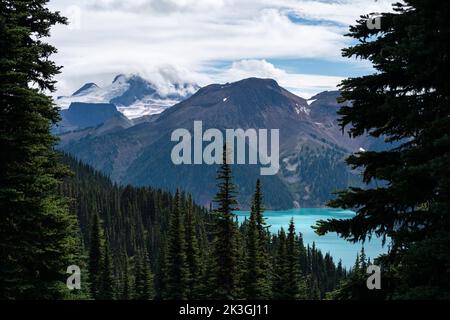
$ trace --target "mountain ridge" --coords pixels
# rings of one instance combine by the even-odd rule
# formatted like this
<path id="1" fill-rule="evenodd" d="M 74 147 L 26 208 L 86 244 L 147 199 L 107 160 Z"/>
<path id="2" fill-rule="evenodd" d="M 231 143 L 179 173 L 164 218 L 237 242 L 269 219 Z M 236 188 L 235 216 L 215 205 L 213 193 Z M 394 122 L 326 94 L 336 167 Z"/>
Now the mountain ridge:
<path id="1" fill-rule="evenodd" d="M 175 143 L 170 140 L 170 133 L 177 128 L 184 128 L 192 132 L 194 120 L 202 121 L 204 129 L 215 128 L 222 130 L 230 128 L 280 129 L 280 170 L 278 175 L 261 177 L 266 190 L 268 208 L 283 209 L 295 206 L 323 206 L 326 200 L 331 199 L 331 192 L 358 182 L 357 175 L 346 167 L 344 161 L 345 156 L 362 148 L 369 150 L 372 142 L 370 138 L 354 141 L 343 135 L 337 123 L 336 114 L 339 104 L 329 102 L 337 97 L 338 92 L 328 92 L 308 104 L 307 100 L 297 96 L 278 85 L 276 81 L 269 79 L 248 78 L 237 82 L 224 84 L 213 84 L 200 89 L 187 99 L 164 111 L 155 118 L 124 129 L 104 134 L 90 134 L 79 140 L 61 136 L 61 148 L 109 175 L 117 182 L 136 185 L 150 185 L 171 191 L 181 187 L 192 193 L 197 202 L 207 205 L 213 196 L 216 166 L 198 165 L 175 166 L 170 159 L 170 153 Z M 259 165 L 232 165 L 241 192 L 239 202 L 244 209 L 249 207 L 254 180 L 259 177 Z M 319 119 L 327 120 L 327 123 L 318 123 Z"/>

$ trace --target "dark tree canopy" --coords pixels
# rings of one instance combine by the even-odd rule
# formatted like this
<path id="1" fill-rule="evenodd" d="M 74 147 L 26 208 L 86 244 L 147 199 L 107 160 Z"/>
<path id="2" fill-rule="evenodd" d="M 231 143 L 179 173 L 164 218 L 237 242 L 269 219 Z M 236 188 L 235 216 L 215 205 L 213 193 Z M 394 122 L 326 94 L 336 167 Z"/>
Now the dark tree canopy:
<path id="1" fill-rule="evenodd" d="M 50 133 L 50 126 L 58 122 L 58 111 L 46 93 L 54 91 L 54 77 L 60 70 L 49 57 L 57 50 L 43 40 L 48 36 L 53 25 L 67 21 L 57 13 L 52 12 L 46 7 L 47 1 L 43 0 L 29 1 L 1 1 L 0 6 L 0 147 L 2 155 L 0 159 L 0 211 L 2 215 L 0 222 L 0 298 L 64 298 L 70 293 L 65 284 L 67 276 L 65 273 L 68 266 L 82 264 L 73 253 L 79 252 L 75 239 L 77 235 L 76 226 L 61 197 L 55 195 L 54 189 L 66 171 L 59 163 L 53 148 L 56 140 Z"/>
<path id="2" fill-rule="evenodd" d="M 449 265 L 450 223 L 450 81 L 449 77 L 450 63 L 450 3 L 445 1 L 406 0 L 404 4 L 394 4 L 395 12 L 381 14 L 381 29 L 369 29 L 364 18 L 351 28 L 349 36 L 357 40 L 355 45 L 343 50 L 344 57 L 355 57 L 369 60 L 377 71 L 373 74 L 344 80 L 341 84 L 342 100 L 349 103 L 339 111 L 342 128 L 349 126 L 351 136 L 355 137 L 368 133 L 375 137 L 383 137 L 393 145 L 389 150 L 378 152 L 371 151 L 354 154 L 346 160 L 352 168 L 362 170 L 363 180 L 368 184 L 374 181 L 377 186 L 364 189 L 354 188 L 338 193 L 338 197 L 329 204 L 334 207 L 356 209 L 357 215 L 349 220 L 334 219 L 320 222 L 317 227 L 318 234 L 336 231 L 343 237 L 352 241 L 365 240 L 372 234 L 390 238 L 392 247 L 388 256 L 380 259 L 392 288 L 386 291 L 386 297 L 449 297 L 450 279 Z"/>
<path id="3" fill-rule="evenodd" d="M 214 283 L 212 297 L 218 299 L 230 299 L 237 298 L 238 294 L 239 256 L 237 245 L 237 227 L 234 218 L 234 211 L 237 210 L 236 205 L 236 187 L 233 182 L 232 177 L 231 167 L 228 161 L 227 147 L 224 144 L 223 153 L 223 161 L 219 168 L 217 176 L 218 185 L 218 191 L 216 195 L 215 200 L 217 207 L 214 211 L 215 217 L 215 224 L 213 258 L 213 275 Z"/>

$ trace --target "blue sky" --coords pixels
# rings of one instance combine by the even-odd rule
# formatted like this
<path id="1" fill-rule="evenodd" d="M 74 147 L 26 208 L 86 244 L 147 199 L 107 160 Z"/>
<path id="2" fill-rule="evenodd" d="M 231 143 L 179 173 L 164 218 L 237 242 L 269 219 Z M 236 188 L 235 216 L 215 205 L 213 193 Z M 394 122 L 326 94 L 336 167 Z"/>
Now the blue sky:
<path id="1" fill-rule="evenodd" d="M 53 9 L 60 10 L 72 23 L 68 26 L 58 26 L 53 29 L 51 41 L 60 51 L 54 58 L 57 63 L 64 66 L 63 73 L 58 76 L 58 95 L 70 94 L 86 82 L 95 82 L 100 85 L 108 83 L 118 73 L 138 73 L 162 87 L 168 82 L 179 81 L 195 82 L 201 85 L 229 82 L 252 76 L 274 78 L 281 85 L 306 98 L 324 90 L 333 90 L 342 79 L 369 73 L 373 71 L 367 62 L 341 58 L 341 49 L 351 44 L 352 40 L 344 36 L 349 26 L 362 14 L 386 11 L 391 9 L 391 1 L 375 0 L 199 0 L 78 0 L 53 0 L 49 3 Z"/>

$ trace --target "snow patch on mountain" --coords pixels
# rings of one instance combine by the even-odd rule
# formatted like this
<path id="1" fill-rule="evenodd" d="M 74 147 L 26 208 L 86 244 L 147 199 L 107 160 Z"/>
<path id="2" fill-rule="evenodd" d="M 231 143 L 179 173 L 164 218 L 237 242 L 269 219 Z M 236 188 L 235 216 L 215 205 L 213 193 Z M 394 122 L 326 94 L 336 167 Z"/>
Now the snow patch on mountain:
<path id="1" fill-rule="evenodd" d="M 57 98 L 55 102 L 63 110 L 68 108 L 72 102 L 97 103 L 112 103 L 116 105 L 118 110 L 124 114 L 129 119 L 137 118 L 142 116 L 160 113 L 169 107 L 189 97 L 197 91 L 200 87 L 195 83 L 183 82 L 177 79 L 169 78 L 155 82 L 149 81 L 136 74 L 128 75 L 121 74 L 116 76 L 111 84 L 101 87 L 94 83 L 88 83 L 84 85 L 70 96 L 62 96 Z"/>
<path id="2" fill-rule="evenodd" d="M 282 159 L 284 166 L 287 171 L 295 172 L 297 170 L 299 163 L 297 162 L 292 163 L 292 159 L 291 161 L 290 157 L 285 157 L 287 158 Z M 295 159 L 294 160 L 295 162 Z"/>
<path id="3" fill-rule="evenodd" d="M 296 103 L 296 105 L 295 109 L 297 114 L 304 113 L 308 115 L 310 114 L 310 109 L 309 109 L 304 106 L 298 106 L 300 105 Z"/>
<path id="4" fill-rule="evenodd" d="M 139 118 L 143 116 L 158 114 L 162 112 L 166 109 L 180 102 L 180 100 L 174 99 L 143 99 L 132 104 L 128 106 L 122 106 L 120 105 L 116 108 L 128 118 L 131 119 Z"/>

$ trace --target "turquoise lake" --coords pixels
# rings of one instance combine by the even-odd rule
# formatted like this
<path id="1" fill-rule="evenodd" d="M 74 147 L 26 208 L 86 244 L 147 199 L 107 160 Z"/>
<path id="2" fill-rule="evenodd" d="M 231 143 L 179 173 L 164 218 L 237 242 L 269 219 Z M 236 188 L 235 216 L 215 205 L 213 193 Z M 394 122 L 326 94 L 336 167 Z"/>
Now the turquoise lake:
<path id="1" fill-rule="evenodd" d="M 354 244 L 340 238 L 334 233 L 330 233 L 323 236 L 318 236 L 311 227 L 317 220 L 332 218 L 351 218 L 355 214 L 353 211 L 328 208 L 299 208 L 282 211 L 265 211 L 264 216 L 271 232 L 275 233 L 282 227 L 287 230 L 290 219 L 294 218 L 296 232 L 302 232 L 305 245 L 309 243 L 310 245 L 314 242 L 324 255 L 328 251 L 336 263 L 341 259 L 344 266 L 348 268 L 353 266 L 357 254 L 361 249 L 363 243 L 358 243 Z M 373 237 L 370 241 L 366 240 L 364 244 L 364 248 L 367 255 L 372 260 L 380 254 L 387 252 L 387 243 L 383 248 L 381 239 Z M 244 221 L 245 217 L 249 215 L 249 211 L 237 211 L 236 213 L 240 222 Z"/>

